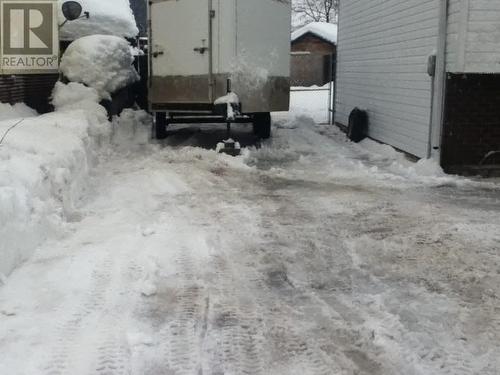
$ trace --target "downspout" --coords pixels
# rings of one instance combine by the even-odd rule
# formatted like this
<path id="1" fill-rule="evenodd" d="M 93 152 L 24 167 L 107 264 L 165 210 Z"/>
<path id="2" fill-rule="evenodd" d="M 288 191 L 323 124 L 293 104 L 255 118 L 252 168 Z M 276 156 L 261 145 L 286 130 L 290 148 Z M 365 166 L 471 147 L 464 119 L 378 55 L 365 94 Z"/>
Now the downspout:
<path id="1" fill-rule="evenodd" d="M 212 104 L 215 99 L 215 87 L 213 65 L 213 49 L 214 45 L 213 40 L 213 21 L 215 17 L 215 11 L 213 8 L 213 0 L 209 0 L 208 5 L 209 11 L 208 15 L 209 19 L 208 20 L 209 34 L 208 39 L 209 37 L 208 46 L 209 56 L 208 69 L 209 91 L 209 99 Z"/>
<path id="2" fill-rule="evenodd" d="M 337 41 L 335 47 L 335 65 L 333 73 L 333 77 L 334 81 L 333 86 L 333 96 L 332 103 L 333 101 L 332 110 L 333 110 L 331 114 L 332 118 L 332 124 L 334 125 L 338 122 L 336 121 L 337 117 L 337 98 L 338 94 L 337 92 L 339 56 L 339 41 L 341 40 L 340 35 L 341 31 L 340 22 L 341 18 L 340 16 L 341 12 L 341 8 L 343 4 L 343 0 L 339 0 L 338 10 L 337 15 Z"/>
<path id="3" fill-rule="evenodd" d="M 147 84 L 148 98 L 148 107 L 149 111 L 152 111 L 152 103 L 150 94 L 152 90 L 152 80 L 153 70 L 152 66 L 153 32 L 152 24 L 151 9 L 152 2 L 148 0 L 147 5 L 147 27 L 148 45 L 147 49 L 148 57 L 148 75 L 147 73 L 148 80 Z"/>
<path id="4" fill-rule="evenodd" d="M 428 152 L 428 156 L 440 161 L 441 155 L 442 135 L 444 120 L 445 99 L 446 89 L 446 65 L 447 43 L 448 19 L 449 0 L 440 0 L 438 37 L 436 61 L 436 70 L 433 89 L 434 93 L 432 101 L 432 115 L 430 127 L 430 139 Z"/>

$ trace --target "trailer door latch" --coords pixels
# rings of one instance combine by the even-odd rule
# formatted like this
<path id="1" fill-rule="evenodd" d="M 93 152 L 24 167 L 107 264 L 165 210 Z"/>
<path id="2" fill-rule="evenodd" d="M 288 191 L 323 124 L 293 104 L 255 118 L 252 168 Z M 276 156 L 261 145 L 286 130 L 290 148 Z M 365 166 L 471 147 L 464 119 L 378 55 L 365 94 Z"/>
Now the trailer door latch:
<path id="1" fill-rule="evenodd" d="M 202 47 L 198 47 L 194 48 L 194 51 L 199 53 L 202 54 L 203 54 L 209 50 L 209 48 L 205 46 L 206 42 L 206 39 L 202 39 Z"/>
<path id="2" fill-rule="evenodd" d="M 207 47 L 196 47 L 198 48 L 194 48 L 195 53 L 196 52 L 200 52 L 198 53 L 203 54 L 209 50 L 209 48 Z"/>

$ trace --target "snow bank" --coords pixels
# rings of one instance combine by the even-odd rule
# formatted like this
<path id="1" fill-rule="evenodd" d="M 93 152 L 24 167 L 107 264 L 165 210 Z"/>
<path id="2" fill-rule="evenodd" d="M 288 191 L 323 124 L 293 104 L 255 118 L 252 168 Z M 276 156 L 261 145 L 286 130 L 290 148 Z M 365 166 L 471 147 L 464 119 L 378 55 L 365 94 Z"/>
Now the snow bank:
<path id="1" fill-rule="evenodd" d="M 117 150 L 125 151 L 126 150 L 132 150 L 137 147 L 142 147 L 149 144 L 151 137 L 151 131 L 153 119 L 151 115 L 142 110 L 125 109 L 120 115 L 113 118 L 112 125 L 113 130 L 112 139 L 112 143 Z"/>
<path id="2" fill-rule="evenodd" d="M 110 95 L 120 89 L 139 80 L 139 76 L 132 64 L 134 60 L 132 55 L 129 43 L 122 38 L 114 36 L 100 35 L 93 35 L 78 39 L 71 44 L 62 57 L 60 67 L 61 71 L 70 81 L 79 82 L 96 89 L 102 99 L 110 99 Z"/>
<path id="3" fill-rule="evenodd" d="M 436 160 L 425 159 L 415 162 L 402 153 L 389 146 L 367 139 L 358 144 L 350 142 L 342 131 L 335 126 L 319 125 L 310 116 L 290 114 L 288 118 L 280 114 L 274 114 L 274 135 L 272 139 L 263 143 L 261 149 L 252 149 L 246 161 L 251 166 L 258 166 L 262 169 L 270 168 L 274 174 L 278 173 L 284 177 L 291 179 L 304 179 L 306 174 L 309 180 L 324 181 L 326 175 L 333 181 L 343 180 L 364 187 L 371 186 L 405 190 L 409 188 L 422 187 L 436 188 L 455 187 L 477 189 L 491 189 L 498 190 L 498 185 L 489 181 L 477 181 L 459 176 L 447 175 Z M 312 172 L 318 164 L 324 165 L 320 173 Z M 310 152 L 313 144 L 315 152 Z M 296 170 L 292 174 L 289 170 Z"/>
<path id="4" fill-rule="evenodd" d="M 90 18 L 77 20 L 66 23 L 60 30 L 60 38 L 63 40 L 74 40 L 84 36 L 97 34 L 112 35 L 124 37 L 135 37 L 139 32 L 128 0 L 79 0 L 84 10 L 90 12 Z M 59 16 L 61 23 L 65 20 L 61 12 Z M 66 0 L 58 0 L 61 4 Z"/>
<path id="5" fill-rule="evenodd" d="M 32 117 L 37 115 L 37 112 L 29 107 L 23 103 L 19 103 L 12 105 L 0 102 L 0 121 L 4 120 L 20 118 Z"/>
<path id="6" fill-rule="evenodd" d="M 312 22 L 301 28 L 293 32 L 291 38 L 292 42 L 298 39 L 308 33 L 311 33 L 331 43 L 336 44 L 337 42 L 338 28 L 336 24 L 334 24 L 323 22 Z"/>
<path id="7" fill-rule="evenodd" d="M 389 145 L 380 143 L 370 139 L 366 139 L 356 145 L 352 144 L 356 149 L 363 153 L 363 158 L 369 163 L 378 168 L 381 168 L 395 175 L 404 177 L 406 179 L 417 182 L 425 182 L 431 184 L 453 184 L 461 178 L 455 176 L 447 175 L 437 161 L 433 159 L 421 159 L 416 162 L 409 160 L 403 152 L 398 151 Z"/>
<path id="8" fill-rule="evenodd" d="M 89 169 L 96 154 L 97 146 L 104 138 L 109 136 L 110 128 L 104 108 L 100 109 L 97 103 L 98 95 L 94 90 L 79 84 L 64 85 L 59 83 L 54 90 L 54 103 L 58 110 L 53 113 L 35 117 L 26 118 L 7 135 L 0 149 L 0 279 L 4 278 L 18 265 L 29 257 L 39 244 L 52 235 L 58 233 L 63 222 L 77 218 L 76 203 L 85 187 Z M 2 120 L 0 124 L 0 135 L 13 125 L 13 120 Z M 22 106 L 18 106 L 25 112 L 34 114 Z"/>

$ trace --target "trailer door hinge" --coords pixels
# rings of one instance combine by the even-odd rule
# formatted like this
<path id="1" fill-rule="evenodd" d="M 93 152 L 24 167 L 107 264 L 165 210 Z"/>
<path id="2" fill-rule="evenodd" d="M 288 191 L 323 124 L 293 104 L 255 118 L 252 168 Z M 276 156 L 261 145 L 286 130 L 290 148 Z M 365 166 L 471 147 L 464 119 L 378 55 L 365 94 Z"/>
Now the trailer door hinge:
<path id="1" fill-rule="evenodd" d="M 216 11 L 214 10 L 210 10 L 210 16 L 211 18 L 215 18 L 216 14 Z"/>

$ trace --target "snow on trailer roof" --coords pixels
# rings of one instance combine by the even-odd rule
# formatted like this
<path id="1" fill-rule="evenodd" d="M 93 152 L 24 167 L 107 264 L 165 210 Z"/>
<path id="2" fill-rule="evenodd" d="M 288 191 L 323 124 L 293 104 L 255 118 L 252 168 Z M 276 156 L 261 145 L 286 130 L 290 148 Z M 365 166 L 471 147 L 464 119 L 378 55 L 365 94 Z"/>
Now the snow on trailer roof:
<path id="1" fill-rule="evenodd" d="M 60 30 L 60 36 L 61 40 L 71 41 L 79 38 L 85 36 L 97 34 L 111 35 L 130 38 L 135 37 L 139 31 L 137 27 L 133 13 L 130 6 L 129 0 L 77 0 L 82 5 L 83 11 L 87 11 L 91 14 L 89 19 L 84 18 L 66 23 Z M 65 21 L 60 8 L 59 15 L 60 23 Z M 67 0 L 59 0 L 60 6 Z"/>
<path id="2" fill-rule="evenodd" d="M 334 24 L 323 22 L 312 22 L 297 30 L 293 32 L 291 38 L 292 42 L 296 41 L 303 36 L 309 33 L 313 34 L 333 44 L 337 44 L 337 36 L 338 28 L 336 24 Z"/>

